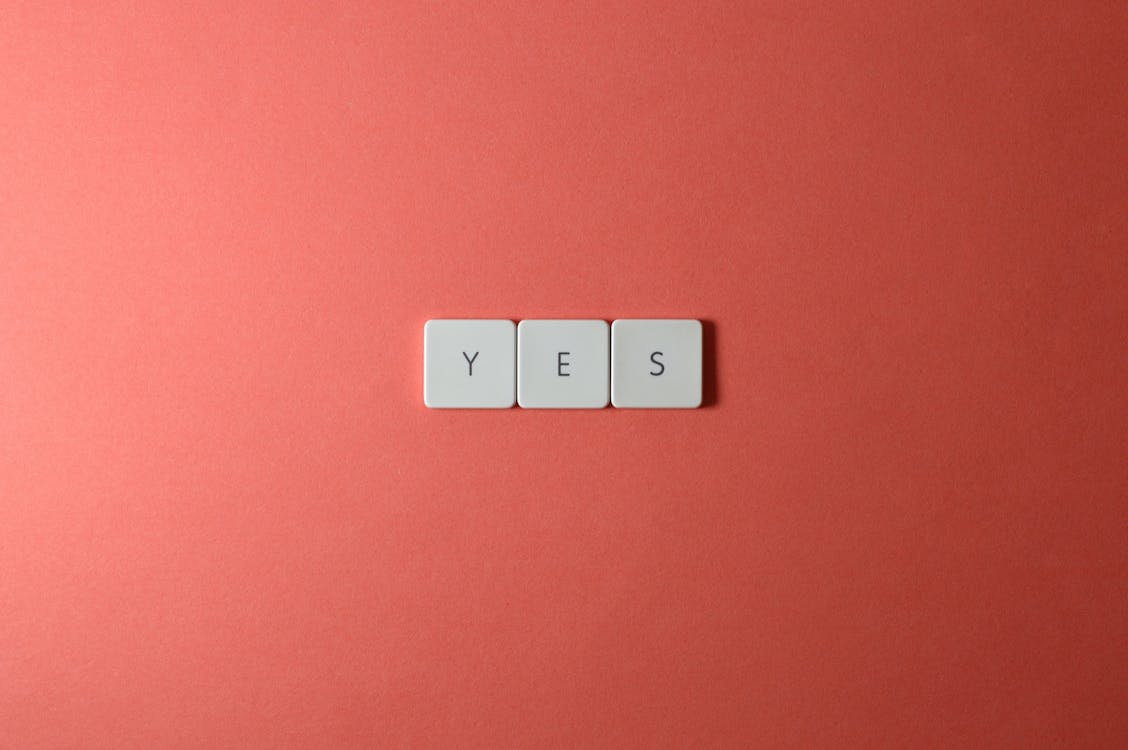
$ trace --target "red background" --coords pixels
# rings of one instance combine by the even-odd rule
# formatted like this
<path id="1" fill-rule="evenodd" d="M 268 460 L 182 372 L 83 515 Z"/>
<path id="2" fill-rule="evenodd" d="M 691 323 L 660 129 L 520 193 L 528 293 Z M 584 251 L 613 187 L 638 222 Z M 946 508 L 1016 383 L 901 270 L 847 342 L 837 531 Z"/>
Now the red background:
<path id="1" fill-rule="evenodd" d="M 0 747 L 791 747 L 1124 746 L 1128 743 L 1128 52 L 1128 6 L 1121 2 L 866 2 L 831 11 L 802 3 L 560 5 L 536 10 L 511 4 L 5 3 L 0 23 Z M 697 411 L 437 412 L 422 407 L 422 323 L 429 317 L 698 317 L 711 322 L 710 406 Z"/>

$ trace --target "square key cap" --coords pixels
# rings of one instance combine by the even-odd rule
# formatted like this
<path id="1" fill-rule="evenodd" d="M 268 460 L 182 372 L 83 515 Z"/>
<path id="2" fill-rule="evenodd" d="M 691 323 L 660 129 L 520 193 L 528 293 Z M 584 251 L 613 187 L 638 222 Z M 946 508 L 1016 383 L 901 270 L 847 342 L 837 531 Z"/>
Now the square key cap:
<path id="1" fill-rule="evenodd" d="M 488 319 L 438 319 L 426 321 L 424 332 L 424 403 L 431 408 L 509 408 L 514 405 L 516 385 L 515 364 L 515 325 L 511 320 Z"/>
<path id="2" fill-rule="evenodd" d="M 611 328 L 611 400 L 614 407 L 637 408 L 698 408 L 702 401 L 702 325 L 697 319 L 620 319 L 613 322 Z"/>
<path id="3" fill-rule="evenodd" d="M 609 399 L 609 327 L 604 320 L 522 320 L 517 327 L 517 379 L 518 404 L 525 408 L 605 408 Z"/>

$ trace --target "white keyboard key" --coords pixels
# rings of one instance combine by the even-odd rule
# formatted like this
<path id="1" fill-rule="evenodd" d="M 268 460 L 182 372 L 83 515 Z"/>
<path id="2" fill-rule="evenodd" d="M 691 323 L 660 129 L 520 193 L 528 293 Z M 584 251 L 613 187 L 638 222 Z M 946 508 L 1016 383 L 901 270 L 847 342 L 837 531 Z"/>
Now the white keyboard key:
<path id="1" fill-rule="evenodd" d="M 424 332 L 424 403 L 431 408 L 511 408 L 515 400 L 515 326 L 511 320 L 440 319 L 426 321 Z"/>
<path id="2" fill-rule="evenodd" d="M 520 406 L 526 408 L 605 408 L 609 400 L 609 326 L 604 320 L 522 320 L 517 327 L 517 399 Z"/>
<path id="3" fill-rule="evenodd" d="M 611 325 L 611 400 L 614 407 L 635 408 L 698 408 L 702 400 L 702 327 L 700 321 L 693 319 L 619 319 Z"/>

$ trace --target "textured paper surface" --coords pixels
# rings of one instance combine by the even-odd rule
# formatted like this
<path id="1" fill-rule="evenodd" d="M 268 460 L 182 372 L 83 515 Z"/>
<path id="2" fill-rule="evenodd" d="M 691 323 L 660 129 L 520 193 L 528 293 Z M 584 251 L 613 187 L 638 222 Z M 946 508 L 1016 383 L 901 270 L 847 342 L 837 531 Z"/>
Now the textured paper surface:
<path id="1" fill-rule="evenodd" d="M 521 4 L 14 3 L 0 14 L 0 748 L 405 747 L 1124 747 L 1128 742 L 1126 463 L 1128 272 L 1128 19 L 1123 2 L 793 4 L 602 3 L 534 10 Z M 422 406 L 422 323 L 433 317 L 704 318 L 713 374 L 700 411 L 434 412 Z"/>

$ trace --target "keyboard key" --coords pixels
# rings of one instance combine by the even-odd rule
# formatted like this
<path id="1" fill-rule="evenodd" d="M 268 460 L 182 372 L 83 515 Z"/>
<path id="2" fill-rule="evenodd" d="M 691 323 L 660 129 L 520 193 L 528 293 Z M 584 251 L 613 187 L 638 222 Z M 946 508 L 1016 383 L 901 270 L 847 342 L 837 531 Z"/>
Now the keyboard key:
<path id="1" fill-rule="evenodd" d="M 427 320 L 424 331 L 424 403 L 431 408 L 509 408 L 514 405 L 516 384 L 515 369 L 515 326 L 511 320 L 464 320 Z"/>
<path id="2" fill-rule="evenodd" d="M 609 326 L 604 320 L 522 320 L 517 327 L 517 399 L 520 406 L 526 408 L 605 408 L 609 400 Z"/>
<path id="3" fill-rule="evenodd" d="M 619 319 L 611 325 L 611 400 L 614 407 L 635 408 L 698 408 L 702 400 L 702 327 L 700 321 L 692 319 Z"/>

